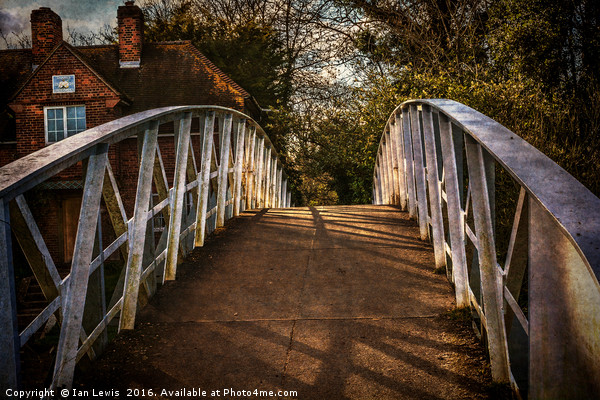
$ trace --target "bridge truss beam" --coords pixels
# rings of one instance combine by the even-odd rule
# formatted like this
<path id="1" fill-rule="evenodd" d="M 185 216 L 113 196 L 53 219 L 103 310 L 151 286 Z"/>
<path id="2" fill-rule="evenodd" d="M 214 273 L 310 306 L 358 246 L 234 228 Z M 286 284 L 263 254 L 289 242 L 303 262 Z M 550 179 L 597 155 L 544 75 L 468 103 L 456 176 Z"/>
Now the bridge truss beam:
<path id="1" fill-rule="evenodd" d="M 61 326 L 51 388 L 71 388 L 76 363 L 84 356 L 95 357 L 111 321 L 119 316 L 119 329 L 133 329 L 138 308 L 156 291 L 157 282 L 176 279 L 178 262 L 193 248 L 204 244 L 205 236 L 242 211 L 256 207 L 290 207 L 290 199 L 286 176 L 275 148 L 260 126 L 248 116 L 231 109 L 213 106 L 180 106 L 151 110 L 128 116 L 80 133 L 18 160 L 0 169 L 0 210 L 4 222 L 0 237 L 0 348 L 3 360 L 0 366 L 0 392 L 20 387 L 19 351 L 36 332 L 57 318 Z M 60 277 L 33 214 L 44 214 L 39 210 L 30 211 L 27 201 L 42 184 L 52 178 L 60 181 L 62 170 L 75 171 L 79 162 L 84 164 L 82 203 L 70 273 Z M 17 326 L 17 303 L 12 253 L 11 228 L 24 252 L 47 301 L 47 306 L 20 332 Z M 109 149 L 131 138 L 138 141 L 137 185 L 135 189 L 119 187 L 110 163 L 119 163 Z M 104 297 L 104 261 L 110 258 L 124 258 L 124 268 L 108 305 Z M 175 164 L 167 168 L 159 147 L 171 137 L 175 156 Z M 107 211 L 106 221 L 114 230 L 107 235 L 112 241 L 106 246 L 102 245 L 102 207 Z M 92 276 L 99 276 L 102 295 L 97 301 L 92 292 Z M 192 119 L 198 119 L 200 132 L 191 132 Z M 171 125 L 173 134 L 160 134 L 160 127 Z M 133 205 L 133 217 L 127 217 L 126 202 Z M 125 199 L 124 191 L 135 193 L 135 199 Z M 94 322 L 86 334 L 83 321 Z M 193 144 L 199 142 L 198 155 Z"/>
<path id="2" fill-rule="evenodd" d="M 530 398 L 541 399 L 566 398 L 594 398 L 600 390 L 600 200 L 569 174 L 532 146 L 504 127 L 478 112 L 453 100 L 412 100 L 399 105 L 390 116 L 381 139 L 374 170 L 373 200 L 375 204 L 395 204 L 418 220 L 422 239 L 432 238 L 437 268 L 444 268 L 455 289 L 457 307 L 470 307 L 474 320 L 474 327 L 488 345 L 492 373 L 494 381 L 510 383 L 515 391 L 527 392 Z"/>

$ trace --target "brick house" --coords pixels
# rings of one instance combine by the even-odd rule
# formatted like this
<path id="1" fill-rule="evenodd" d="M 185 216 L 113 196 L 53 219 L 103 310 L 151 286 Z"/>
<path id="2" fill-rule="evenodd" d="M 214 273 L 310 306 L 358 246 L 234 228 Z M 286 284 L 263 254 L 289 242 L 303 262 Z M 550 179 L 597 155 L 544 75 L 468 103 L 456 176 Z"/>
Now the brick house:
<path id="1" fill-rule="evenodd" d="M 31 12 L 32 48 L 0 51 L 0 166 L 31 153 L 66 137 L 125 115 L 164 106 L 211 104 L 228 107 L 242 111 L 256 119 L 260 118 L 260 108 L 255 99 L 219 69 L 188 41 L 144 43 L 143 38 L 144 21 L 142 11 L 130 0 L 117 10 L 119 43 L 111 45 L 73 47 L 62 40 L 62 22 L 60 17 L 49 8 L 43 7 Z M 39 187 L 44 193 L 37 206 L 44 209 L 44 217 L 36 219 L 54 258 L 69 263 L 80 204 L 82 183 L 80 166 L 75 166 Z M 109 157 L 121 190 L 127 213 L 131 216 L 134 201 L 137 171 L 137 144 L 135 139 L 129 139 L 111 147 Z M 168 177 L 172 178 L 174 148 L 172 130 L 162 128 L 159 143 Z M 196 118 L 192 125 L 192 140 L 195 150 L 199 151 L 199 122 Z"/>

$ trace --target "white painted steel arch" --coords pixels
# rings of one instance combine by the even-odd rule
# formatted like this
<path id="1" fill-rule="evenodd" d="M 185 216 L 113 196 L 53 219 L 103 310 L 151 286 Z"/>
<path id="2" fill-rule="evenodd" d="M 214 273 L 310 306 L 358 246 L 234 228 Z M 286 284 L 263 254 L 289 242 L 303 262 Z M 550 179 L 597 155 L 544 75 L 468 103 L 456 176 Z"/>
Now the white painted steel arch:
<path id="1" fill-rule="evenodd" d="M 373 200 L 375 204 L 396 204 L 418 219 L 422 239 L 430 238 L 434 247 L 436 267 L 445 268 L 455 287 L 458 307 L 470 306 L 479 321 L 478 329 L 487 339 L 494 381 L 511 382 L 514 389 L 528 392 L 530 398 L 594 398 L 600 390 L 600 200 L 568 173 L 528 143 L 500 124 L 463 104 L 444 99 L 409 100 L 396 108 L 387 123 L 379 146 L 374 173 Z M 505 259 L 498 260 L 495 200 L 495 180 L 498 169 L 505 171 L 520 188 Z M 527 289 L 526 310 L 518 303 L 523 289 Z"/>
<path id="2" fill-rule="evenodd" d="M 3 222 L 0 235 L 0 353 L 3 360 L 0 366 L 0 391 L 18 386 L 19 350 L 54 314 L 62 317 L 52 388 L 71 387 L 75 363 L 85 355 L 95 357 L 95 347 L 106 340 L 106 329 L 111 320 L 120 313 L 119 329 L 133 329 L 140 293 L 147 298 L 156 291 L 158 281 L 175 280 L 178 257 L 186 254 L 194 247 L 203 245 L 205 236 L 245 209 L 290 206 L 290 193 L 287 189 L 287 178 L 276 150 L 262 128 L 248 116 L 235 110 L 214 106 L 179 106 L 150 110 L 127 116 L 85 131 L 26 156 L 0 169 L 0 210 Z M 61 278 L 24 196 L 26 192 L 81 161 L 86 163 L 82 203 L 70 274 Z M 22 332 L 18 330 L 12 258 L 11 229 L 21 246 L 48 302 L 47 306 Z M 138 140 L 139 166 L 133 217 L 127 217 L 108 155 L 110 146 L 132 137 Z M 103 261 L 119 250 L 126 261 L 123 283 L 119 284 L 108 307 L 102 293 L 93 294 L 88 288 L 97 283 L 104 288 Z M 159 125 L 173 123 L 176 156 L 172 186 L 167 178 L 158 143 Z M 101 241 L 100 206 L 103 198 L 116 239 L 105 247 Z M 86 301 L 97 305 L 95 326 L 86 331 L 82 326 Z M 166 226 L 156 246 L 153 239 L 152 222 L 158 213 L 163 213 Z M 194 150 L 191 138 L 192 118 L 199 118 L 201 149 Z M 150 202 L 153 184 L 158 193 L 158 204 Z M 94 253 L 95 241 L 103 251 Z M 212 140 L 218 132 L 219 146 Z"/>

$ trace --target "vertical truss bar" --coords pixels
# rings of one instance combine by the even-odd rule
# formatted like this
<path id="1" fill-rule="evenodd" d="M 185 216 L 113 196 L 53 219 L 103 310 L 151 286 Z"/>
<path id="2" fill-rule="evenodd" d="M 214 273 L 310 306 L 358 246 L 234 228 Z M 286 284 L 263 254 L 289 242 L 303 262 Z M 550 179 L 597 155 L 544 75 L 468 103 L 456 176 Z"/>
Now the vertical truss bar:
<path id="1" fill-rule="evenodd" d="M 448 224 L 450 236 L 452 259 L 452 268 L 454 279 L 457 307 L 464 307 L 469 306 L 468 276 L 465 247 L 465 237 L 464 216 L 462 210 L 460 198 L 460 189 L 457 170 L 455 148 L 453 139 L 451 122 L 446 116 L 440 113 L 439 120 L 440 138 L 441 142 L 447 199 Z"/>
<path id="2" fill-rule="evenodd" d="M 387 183 L 386 176 L 386 162 L 384 149 L 384 145 L 383 141 L 380 149 L 379 158 L 380 161 L 379 166 L 379 177 L 381 193 L 381 204 L 387 204 L 387 188 L 386 181 Z"/>
<path id="3" fill-rule="evenodd" d="M 280 162 L 278 162 L 277 165 L 277 205 L 275 205 L 279 208 L 282 208 L 282 176 L 283 170 L 282 166 Z"/>
<path id="4" fill-rule="evenodd" d="M 0 215 L 3 221 L 0 225 L 0 353 L 2 356 L 2 361 L 0 364 L 0 389 L 3 394 L 9 389 L 16 389 L 19 384 L 20 361 L 19 358 L 20 342 L 17 321 L 16 296 L 12 254 L 12 249 L 10 225 L 10 217 L 9 206 L 4 199 L 0 199 Z"/>
<path id="5" fill-rule="evenodd" d="M 282 207 L 286 208 L 290 206 L 287 203 L 287 190 L 288 180 L 286 176 L 283 180 L 282 193 Z"/>
<path id="6" fill-rule="evenodd" d="M 256 134 L 256 127 L 253 126 L 247 131 L 249 135 L 249 140 L 247 176 L 246 183 L 246 209 L 250 209 L 254 208 L 255 184 L 256 179 L 255 154 L 256 143 L 257 139 Z"/>
<path id="7" fill-rule="evenodd" d="M 390 147 L 392 166 L 393 190 L 394 195 L 393 204 L 400 205 L 400 178 L 399 174 L 398 143 L 396 132 L 396 127 L 393 119 L 390 119 L 388 123 L 390 128 L 390 132 L 389 135 L 391 147 Z"/>
<path id="8" fill-rule="evenodd" d="M 220 139 L 221 146 L 220 151 L 217 199 L 217 212 L 216 227 L 220 227 L 224 226 L 225 219 L 226 197 L 227 190 L 230 148 L 232 129 L 232 114 L 229 113 L 225 115 L 223 126 L 222 135 Z"/>
<path id="9" fill-rule="evenodd" d="M 379 179 L 379 170 L 378 166 L 379 162 L 377 159 L 375 166 L 375 172 L 373 178 L 373 194 L 372 192 L 373 200 L 374 204 L 379 205 L 381 204 L 380 196 Z"/>
<path id="10" fill-rule="evenodd" d="M 398 167 L 397 172 L 399 196 L 399 204 L 402 210 L 407 210 L 407 198 L 406 177 L 406 173 L 404 151 L 404 147 L 402 131 L 402 119 L 400 113 L 395 113 L 393 117 L 394 121 L 393 122 L 394 129 L 393 130 L 394 138 L 396 145 L 396 158 Z"/>
<path id="11" fill-rule="evenodd" d="M 416 105 L 410 105 L 411 130 L 412 134 L 412 141 L 414 160 L 414 171 L 416 179 L 416 190 L 418 206 L 418 215 L 421 240 L 425 240 L 429 237 L 428 220 L 428 211 L 425 167 L 423 157 L 422 138 L 419 117 L 419 113 Z"/>
<path id="12" fill-rule="evenodd" d="M 233 215 L 237 217 L 240 213 L 242 200 L 242 171 L 244 158 L 246 154 L 244 144 L 245 136 L 247 135 L 246 124 L 246 120 L 240 120 L 238 124 L 238 131 L 236 147 L 236 155 L 234 169 L 234 189 L 232 195 L 234 203 L 233 206 Z"/>
<path id="13" fill-rule="evenodd" d="M 270 198 L 271 176 L 272 176 L 271 171 L 271 166 L 272 160 L 271 153 L 271 149 L 269 146 L 266 150 L 265 159 L 265 179 L 264 202 L 266 208 L 271 207 Z"/>
<path id="14" fill-rule="evenodd" d="M 382 167 L 383 177 L 382 181 L 383 185 L 383 204 L 390 204 L 391 192 L 391 186 L 389 181 L 390 179 L 389 166 L 388 153 L 387 149 L 388 145 L 388 134 L 386 131 L 384 135 L 385 140 L 382 143 L 381 153 L 382 155 Z"/>
<path id="15" fill-rule="evenodd" d="M 480 270 L 482 292 L 485 314 L 492 375 L 495 382 L 509 382 L 510 374 L 508 360 L 508 353 L 503 311 L 503 297 L 502 280 L 499 275 L 497 266 L 491 206 L 486 173 L 489 169 L 484 160 L 483 149 L 472 137 L 465 137 L 468 169 L 476 234 L 478 242 L 478 255 Z"/>
<path id="16" fill-rule="evenodd" d="M 436 268 L 444 267 L 446 263 L 445 251 L 444 230 L 439 180 L 437 155 L 432 114 L 431 108 L 425 104 L 422 111 L 423 121 L 423 131 L 425 142 L 427 173 L 427 177 L 429 192 L 429 201 L 431 216 L 433 242 Z"/>
<path id="17" fill-rule="evenodd" d="M 210 180 L 211 166 L 211 159 L 213 144 L 213 138 L 215 115 L 214 111 L 208 111 L 205 118 L 203 137 L 203 142 L 201 168 L 198 178 L 199 192 L 199 203 L 196 212 L 195 246 L 199 247 L 203 246 L 206 232 L 206 220 Z"/>
<path id="18" fill-rule="evenodd" d="M 186 174 L 188 155 L 190 143 L 191 113 L 185 113 L 179 121 L 179 125 L 176 158 L 171 202 L 172 206 L 172 212 L 169 220 L 168 233 L 167 250 L 165 270 L 163 281 L 174 280 L 176 276 L 177 260 L 180 238 L 182 215 L 183 215 Z"/>
<path id="19" fill-rule="evenodd" d="M 273 200 L 272 200 L 274 209 L 275 208 L 279 208 L 279 165 L 278 161 L 276 157 L 274 157 L 274 164 L 273 168 L 274 172 L 272 173 L 274 174 L 273 179 Z"/>
<path id="20" fill-rule="evenodd" d="M 280 191 L 279 193 L 280 185 L 280 179 L 279 181 L 280 175 L 279 177 L 280 167 L 279 162 L 276 156 L 274 158 L 274 179 L 273 190 L 274 194 L 273 205 L 275 208 L 279 208 L 279 199 Z"/>
<path id="21" fill-rule="evenodd" d="M 67 287 L 63 289 L 63 320 L 58 343 L 52 388 L 64 387 L 71 388 L 78 349 L 89 277 L 90 265 L 94 243 L 90 238 L 94 238 L 97 225 L 105 170 L 108 159 L 108 146 L 104 144 L 98 144 L 94 155 L 89 157 L 77 233 L 73 255 L 71 272 Z"/>
<path id="22" fill-rule="evenodd" d="M 264 143 L 264 137 L 260 137 L 258 141 L 257 148 L 257 165 L 258 169 L 256 177 L 256 182 L 257 186 L 256 191 L 256 208 L 260 208 L 264 207 L 264 198 L 262 190 L 263 190 L 264 168 L 264 158 L 266 150 Z"/>
<path id="23" fill-rule="evenodd" d="M 416 190 L 415 185 L 415 176 L 413 156 L 411 125 L 409 107 L 404 107 L 402 110 L 402 131 L 404 155 L 406 170 L 405 176 L 407 186 L 409 215 L 414 218 L 417 217 Z"/>
<path id="24" fill-rule="evenodd" d="M 397 148 L 395 137 L 394 128 L 392 124 L 388 123 L 389 127 L 388 136 L 389 144 L 388 153 L 388 157 L 390 164 L 390 181 L 392 186 L 391 195 L 392 193 L 391 203 L 395 205 L 399 205 L 399 188 L 398 169 Z"/>
<path id="25" fill-rule="evenodd" d="M 119 330 L 134 328 L 142 265 L 147 225 L 147 213 L 149 208 L 152 183 L 152 177 L 157 145 L 158 122 L 153 121 L 145 131 L 143 140 L 133 219 L 132 225 L 129 230 L 129 237 L 130 249 L 126 265 L 126 269 L 123 304 L 120 319 Z"/>

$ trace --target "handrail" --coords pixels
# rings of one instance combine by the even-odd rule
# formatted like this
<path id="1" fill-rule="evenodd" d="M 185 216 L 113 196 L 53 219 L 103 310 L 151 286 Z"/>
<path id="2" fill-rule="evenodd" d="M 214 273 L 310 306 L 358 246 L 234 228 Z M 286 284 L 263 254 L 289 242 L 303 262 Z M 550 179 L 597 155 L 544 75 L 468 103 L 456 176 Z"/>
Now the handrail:
<path id="1" fill-rule="evenodd" d="M 292 198 L 287 186 L 287 178 L 276 150 L 262 128 L 251 118 L 236 110 L 215 106 L 177 106 L 150 110 L 127 116 L 90 129 L 51 145 L 0 168 L 0 213 L 4 223 L 0 233 L 0 349 L 3 359 L 0 369 L 0 390 L 16 389 L 19 381 L 19 349 L 41 328 L 57 316 L 61 325 L 51 388 L 71 388 L 75 364 L 85 355 L 94 358 L 107 341 L 107 326 L 119 314 L 119 329 L 133 329 L 139 299 L 151 297 L 161 282 L 175 279 L 178 258 L 204 243 L 205 236 L 244 210 L 262 207 L 289 207 Z M 82 201 L 70 272 L 67 276 L 61 277 L 25 196 L 33 189 L 52 178 L 59 181 L 67 174 L 72 175 L 82 160 L 84 165 Z M 17 327 L 17 313 L 12 254 L 11 232 L 20 245 L 48 303 L 47 307 L 20 333 Z M 134 198 L 124 195 L 132 189 L 120 187 L 111 166 L 117 157 L 110 150 L 121 145 L 130 137 L 138 140 L 137 181 Z M 104 297 L 104 290 L 93 289 L 104 286 L 104 261 L 119 251 L 125 262 L 124 271 L 109 303 Z M 158 127 L 172 123 L 174 140 L 167 145 Z M 170 145 L 175 155 L 175 164 L 166 166 L 160 151 Z M 112 225 L 114 240 L 102 246 L 102 225 Z M 154 225 L 159 213 L 163 217 L 165 226 L 156 245 Z M 191 128 L 193 118 L 199 118 L 200 133 L 192 135 Z M 108 215 L 103 219 L 100 208 L 102 199 Z M 127 209 L 134 201 L 133 216 L 127 217 Z M 154 203 L 151 194 L 153 187 L 159 199 Z M 166 173 L 170 168 L 174 171 L 170 180 Z M 214 143 L 213 137 L 218 134 L 219 144 Z M 198 154 L 193 148 L 199 140 Z"/>
<path id="2" fill-rule="evenodd" d="M 487 337 L 493 380 L 500 382 L 509 382 L 517 392 L 528 393 L 531 398 L 591 398 L 600 392 L 600 289 L 600 200 L 568 173 L 528 143 L 500 124 L 465 105 L 447 99 L 427 99 L 405 101 L 391 113 L 380 142 L 374 171 L 373 200 L 375 204 L 395 204 L 418 219 L 422 239 L 431 239 L 434 248 L 436 268 L 444 268 L 455 287 L 457 307 L 469 306 L 476 312 L 478 332 Z M 510 194 L 496 191 L 496 177 L 502 175 L 510 178 L 520 189 L 511 228 L 507 238 L 499 237 L 496 218 L 496 198 L 508 198 Z M 505 260 L 497 260 L 502 255 L 498 242 L 508 241 Z"/>

